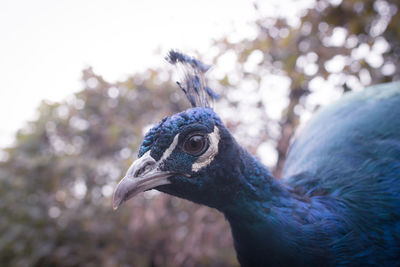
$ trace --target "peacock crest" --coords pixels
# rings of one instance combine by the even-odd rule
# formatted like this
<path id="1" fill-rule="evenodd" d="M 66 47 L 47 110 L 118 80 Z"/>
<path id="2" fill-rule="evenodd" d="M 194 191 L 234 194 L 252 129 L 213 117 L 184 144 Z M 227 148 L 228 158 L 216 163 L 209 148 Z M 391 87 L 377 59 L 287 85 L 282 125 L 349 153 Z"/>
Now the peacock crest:
<path id="1" fill-rule="evenodd" d="M 184 92 L 192 107 L 209 107 L 213 100 L 218 98 L 218 95 L 209 87 L 207 85 L 205 74 L 210 68 L 212 66 L 207 65 L 196 59 L 171 49 L 165 59 L 171 64 L 175 65 L 182 70 L 181 73 L 183 73 L 183 78 L 181 82 L 177 82 L 178 85 L 182 90 Z"/>

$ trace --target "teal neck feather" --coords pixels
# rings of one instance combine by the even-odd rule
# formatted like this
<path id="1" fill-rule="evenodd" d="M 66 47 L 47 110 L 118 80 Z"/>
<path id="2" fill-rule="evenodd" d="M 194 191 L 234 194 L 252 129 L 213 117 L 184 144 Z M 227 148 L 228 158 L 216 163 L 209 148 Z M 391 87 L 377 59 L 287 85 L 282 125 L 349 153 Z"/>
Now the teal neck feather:
<path id="1" fill-rule="evenodd" d="M 241 171 L 233 170 L 230 174 L 232 179 L 243 181 L 230 203 L 222 208 L 216 207 L 225 215 L 231 226 L 232 231 L 239 260 L 243 266 L 286 265 L 290 266 L 303 265 L 303 263 L 294 261 L 302 258 L 304 263 L 332 262 L 328 249 L 332 243 L 330 237 L 337 236 L 345 231 L 342 217 L 338 216 L 341 205 L 327 196 L 316 196 L 309 198 L 298 194 L 271 175 L 267 168 L 245 150 L 240 151 Z"/>

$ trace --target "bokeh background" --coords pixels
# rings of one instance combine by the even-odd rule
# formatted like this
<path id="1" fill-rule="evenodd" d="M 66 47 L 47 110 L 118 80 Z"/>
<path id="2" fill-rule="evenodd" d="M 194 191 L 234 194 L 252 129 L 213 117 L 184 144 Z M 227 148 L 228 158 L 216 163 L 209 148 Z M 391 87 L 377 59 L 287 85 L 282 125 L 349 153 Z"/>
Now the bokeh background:
<path id="1" fill-rule="evenodd" d="M 347 91 L 359 90 L 371 84 L 400 80 L 400 3 L 396 0 L 376 0 L 188 1 L 115 1 L 3 1 L 0 7 L 0 266 L 238 266 L 228 226 L 222 215 L 214 210 L 151 190 L 138 196 L 116 211 L 111 208 L 112 190 L 133 160 L 146 130 L 163 117 L 188 108 L 188 104 L 175 84 L 178 75 L 163 59 L 169 48 L 176 48 L 213 65 L 209 73 L 210 86 L 222 96 L 214 108 L 240 143 L 265 163 L 279 177 L 288 147 L 296 129 L 305 123 L 319 107 L 334 101 Z"/>

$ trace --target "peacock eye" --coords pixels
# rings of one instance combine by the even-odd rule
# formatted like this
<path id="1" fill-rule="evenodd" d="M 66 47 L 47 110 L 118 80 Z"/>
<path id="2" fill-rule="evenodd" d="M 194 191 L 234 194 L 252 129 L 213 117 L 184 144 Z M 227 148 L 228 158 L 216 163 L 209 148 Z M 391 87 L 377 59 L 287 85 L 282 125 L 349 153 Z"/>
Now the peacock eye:
<path id="1" fill-rule="evenodd" d="M 183 145 L 183 150 L 188 153 L 194 156 L 198 156 L 205 152 L 208 147 L 208 139 L 203 135 L 199 134 L 195 134 L 190 136 L 185 140 L 185 141 Z"/>

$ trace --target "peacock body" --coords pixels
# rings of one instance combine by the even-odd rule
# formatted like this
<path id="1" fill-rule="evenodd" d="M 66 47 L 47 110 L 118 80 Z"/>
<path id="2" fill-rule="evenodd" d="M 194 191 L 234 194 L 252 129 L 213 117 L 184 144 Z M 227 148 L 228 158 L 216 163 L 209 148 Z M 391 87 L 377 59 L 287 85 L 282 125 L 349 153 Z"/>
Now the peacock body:
<path id="1" fill-rule="evenodd" d="M 206 87 L 203 75 L 208 68 L 196 60 L 172 51 L 168 58 L 171 63 L 182 63 L 187 69 L 185 82 L 180 85 L 194 107 L 183 112 L 165 118 L 147 133 L 140 149 L 138 158 L 129 169 L 114 193 L 114 208 L 142 191 L 154 188 L 163 192 L 215 208 L 222 212 L 230 224 L 239 262 L 244 266 L 400 266 L 400 82 L 373 86 L 360 92 L 346 94 L 342 99 L 318 112 L 296 139 L 290 149 L 281 180 L 274 178 L 267 168 L 238 144 L 217 115 L 209 106 L 209 99 L 216 96 L 210 88 Z"/>

